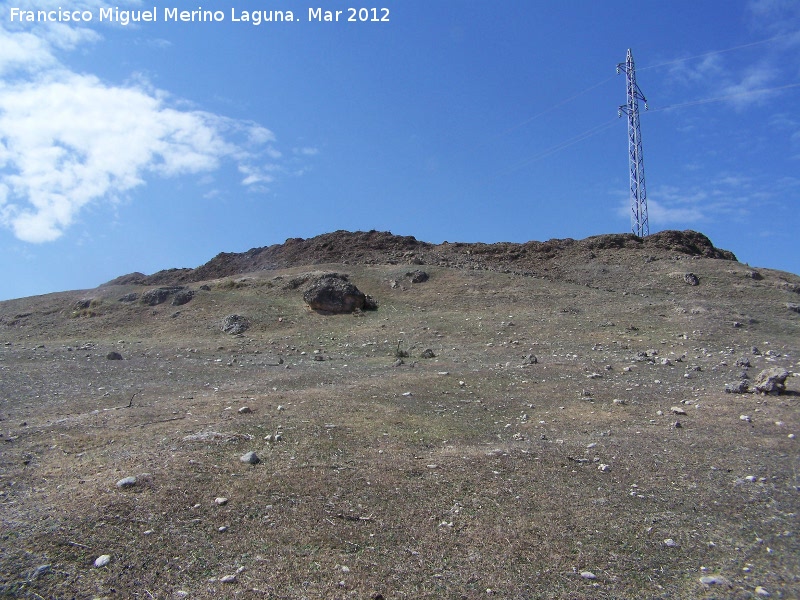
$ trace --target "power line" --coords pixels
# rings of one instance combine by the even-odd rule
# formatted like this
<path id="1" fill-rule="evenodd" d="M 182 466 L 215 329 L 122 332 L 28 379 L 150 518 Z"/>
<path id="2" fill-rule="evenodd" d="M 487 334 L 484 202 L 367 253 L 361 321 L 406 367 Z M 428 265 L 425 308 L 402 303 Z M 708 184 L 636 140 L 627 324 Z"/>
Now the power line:
<path id="1" fill-rule="evenodd" d="M 767 88 L 761 88 L 753 90 L 749 90 L 715 97 L 674 104 L 663 107 L 653 108 L 648 108 L 649 112 L 656 112 L 669 110 L 673 109 L 698 105 L 722 101 L 738 97 L 776 91 L 798 87 L 800 87 L 800 82 Z"/>
<path id="2" fill-rule="evenodd" d="M 692 56 L 665 62 L 645 67 L 639 68 L 639 71 L 654 69 L 681 63 L 696 59 L 725 53 L 772 42 L 788 35 L 789 34 L 781 34 L 770 38 L 745 44 L 739 45 L 724 49 L 711 51 Z"/>

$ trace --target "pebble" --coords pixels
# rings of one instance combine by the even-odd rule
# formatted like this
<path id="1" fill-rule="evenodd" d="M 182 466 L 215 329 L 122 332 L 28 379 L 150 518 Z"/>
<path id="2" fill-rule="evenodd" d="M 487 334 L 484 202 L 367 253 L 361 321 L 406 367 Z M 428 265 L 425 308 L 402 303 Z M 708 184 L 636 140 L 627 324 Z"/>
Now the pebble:
<path id="1" fill-rule="evenodd" d="M 757 586 L 754 591 L 754 592 L 757 596 L 766 597 L 770 597 L 771 595 L 766 589 L 761 586 Z"/>
<path id="2" fill-rule="evenodd" d="M 665 546 L 673 548 L 675 547 L 679 547 L 679 544 L 676 542 L 671 538 L 667 538 L 663 542 Z"/>
<path id="3" fill-rule="evenodd" d="M 46 574 L 51 571 L 51 565 L 45 564 L 37 567 L 31 576 L 29 580 L 34 580 L 41 576 Z"/>
<path id="4" fill-rule="evenodd" d="M 216 497 L 214 501 L 216 505 L 223 506 L 228 503 L 228 498 L 224 497 Z"/>
<path id="5" fill-rule="evenodd" d="M 581 577 L 585 579 L 594 580 L 597 578 L 595 574 L 589 571 L 582 571 L 580 574 Z"/>
<path id="6" fill-rule="evenodd" d="M 94 566 L 99 568 L 102 567 L 106 566 L 110 563 L 111 559 L 111 555 L 100 555 L 94 562 Z"/>
<path id="7" fill-rule="evenodd" d="M 116 482 L 116 487 L 121 488 L 125 488 L 133 486 L 137 484 L 137 478 L 133 476 L 129 476 L 122 479 Z"/>
<path id="8" fill-rule="evenodd" d="M 600 464 L 597 469 L 603 472 L 607 472 L 611 470 L 611 469 L 610 465 L 606 464 Z"/>
<path id="9" fill-rule="evenodd" d="M 218 580 L 222 583 L 232 583 L 236 582 L 236 575 L 226 575 Z"/>
<path id="10" fill-rule="evenodd" d="M 741 415 L 739 418 L 741 421 L 750 423 L 751 421 L 752 423 L 752 418 L 748 415 Z"/>
<path id="11" fill-rule="evenodd" d="M 239 414 L 247 414 L 252 412 L 252 411 L 249 407 L 245 406 L 242 407 L 238 409 L 238 411 Z"/>
<path id="12" fill-rule="evenodd" d="M 677 406 L 670 407 L 670 411 L 674 414 L 679 415 L 687 415 L 686 411 L 682 408 Z"/>
<path id="13" fill-rule="evenodd" d="M 228 527 L 226 526 L 221 526 L 218 528 L 218 532 L 223 533 L 227 531 L 228 529 Z"/>
<path id="14" fill-rule="evenodd" d="M 251 451 L 252 452 L 248 452 L 240 457 L 240 461 L 246 463 L 254 465 L 259 463 L 260 461 L 259 457 L 257 456 L 255 452 Z"/>
<path id="15" fill-rule="evenodd" d="M 700 578 L 700 583 L 707 585 L 730 585 L 730 582 L 725 578 L 721 576 L 717 575 L 711 576 L 705 576 Z"/>

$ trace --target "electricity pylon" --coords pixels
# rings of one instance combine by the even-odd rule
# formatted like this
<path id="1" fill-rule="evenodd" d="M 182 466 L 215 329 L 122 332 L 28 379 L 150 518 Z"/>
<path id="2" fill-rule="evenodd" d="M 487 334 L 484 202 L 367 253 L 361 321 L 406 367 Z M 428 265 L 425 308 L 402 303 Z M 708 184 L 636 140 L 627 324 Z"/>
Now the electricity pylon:
<path id="1" fill-rule="evenodd" d="M 628 48 L 626 62 L 617 64 L 617 73 L 624 71 L 626 75 L 627 103 L 619 107 L 618 114 L 620 118 L 624 112 L 628 118 L 631 218 L 632 232 L 639 237 L 649 236 L 649 229 L 641 134 L 638 100 L 643 100 L 647 111 L 647 101 L 636 82 L 634 61 L 631 50 Z"/>

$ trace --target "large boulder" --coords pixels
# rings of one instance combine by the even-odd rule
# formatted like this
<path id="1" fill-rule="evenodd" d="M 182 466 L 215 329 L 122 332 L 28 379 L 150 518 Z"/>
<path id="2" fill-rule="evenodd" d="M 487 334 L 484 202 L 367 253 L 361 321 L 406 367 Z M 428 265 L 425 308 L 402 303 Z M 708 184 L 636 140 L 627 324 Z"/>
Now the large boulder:
<path id="1" fill-rule="evenodd" d="M 365 310 L 377 308 L 374 300 L 359 290 L 355 285 L 348 281 L 346 275 L 330 274 L 319 278 L 303 293 L 304 300 L 311 309 L 325 314 L 349 313 L 357 310 Z"/>
<path id="2" fill-rule="evenodd" d="M 762 371 L 758 376 L 751 388 L 758 392 L 765 393 L 772 393 L 779 394 L 785 390 L 785 381 L 788 377 L 789 373 L 785 368 L 779 367 L 772 367 Z"/>

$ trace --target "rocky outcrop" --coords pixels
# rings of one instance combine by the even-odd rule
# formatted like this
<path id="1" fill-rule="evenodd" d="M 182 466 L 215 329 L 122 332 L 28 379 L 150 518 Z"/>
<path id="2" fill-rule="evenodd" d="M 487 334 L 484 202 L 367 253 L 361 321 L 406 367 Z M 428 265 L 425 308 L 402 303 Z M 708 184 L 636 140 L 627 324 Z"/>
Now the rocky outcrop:
<path id="1" fill-rule="evenodd" d="M 332 314 L 348 313 L 358 310 L 367 310 L 377 308 L 376 303 L 362 292 L 353 284 L 349 282 L 346 275 L 330 274 L 319 278 L 304 292 L 303 299 L 311 309 L 321 313 Z"/>

